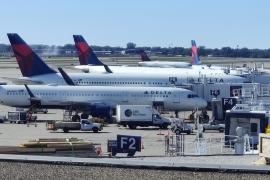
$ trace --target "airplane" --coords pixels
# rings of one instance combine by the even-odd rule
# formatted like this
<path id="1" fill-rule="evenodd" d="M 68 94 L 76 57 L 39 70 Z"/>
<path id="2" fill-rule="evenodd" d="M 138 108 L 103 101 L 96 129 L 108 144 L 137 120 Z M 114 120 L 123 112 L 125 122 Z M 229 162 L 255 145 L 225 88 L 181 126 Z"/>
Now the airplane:
<path id="1" fill-rule="evenodd" d="M 192 63 L 181 62 L 165 61 L 151 61 L 151 60 L 143 49 L 142 51 L 141 49 L 140 54 L 142 62 L 138 62 L 139 66 L 150 67 L 166 67 L 183 68 L 202 69 L 206 69 L 224 72 L 227 74 L 231 75 L 244 77 L 250 81 L 250 73 L 248 68 L 231 68 L 214 65 L 208 65 L 202 64 L 202 62 L 199 56 L 198 49 L 195 40 L 191 40 L 192 59 Z M 262 82 L 266 79 L 257 76 L 257 82 Z"/>
<path id="2" fill-rule="evenodd" d="M 150 67 L 164 67 L 183 68 L 202 69 L 209 69 L 209 66 L 203 65 L 202 65 L 198 52 L 198 48 L 197 48 L 195 40 L 191 40 L 192 48 L 192 63 L 183 62 L 165 61 L 159 62 L 161 61 L 151 61 L 151 59 L 149 58 L 144 50 L 141 50 L 140 53 L 141 58 L 142 62 L 138 62 L 139 66 Z M 224 72 L 224 70 L 219 68 L 215 68 L 214 70 L 223 70 L 220 72 Z"/>
<path id="3" fill-rule="evenodd" d="M 239 71 L 241 70 L 240 69 L 236 69 L 227 67 L 220 66 L 214 65 L 208 65 L 202 64 L 202 62 L 199 55 L 195 40 L 191 40 L 192 62 L 192 68 L 196 68 L 201 69 L 201 68 L 205 69 L 206 68 L 216 70 L 221 70 L 227 73 L 228 74 L 237 76 L 239 75 L 243 75 L 243 74 L 247 75 L 247 73 L 243 73 Z M 241 69 L 242 70 L 245 70 L 246 72 L 246 69 Z"/>
<path id="4" fill-rule="evenodd" d="M 83 73 L 69 73 L 69 75 L 74 82 L 78 85 L 105 86 L 158 86 L 162 87 L 175 86 L 177 87 L 193 83 L 203 82 L 205 80 L 212 83 L 217 82 L 241 82 L 246 80 L 240 77 L 224 76 L 223 79 L 212 77 L 207 79 L 202 76 L 197 78 L 192 76 L 188 74 L 175 74 L 171 73 L 163 74 L 155 74 L 143 73 L 139 74 L 133 73 L 111 73 L 110 69 L 108 69 L 107 73 L 103 74 Z M 47 65 L 23 40 L 18 34 L 9 33 L 8 36 L 9 39 L 23 77 L 14 78 L 6 77 L 1 77 L 11 81 L 15 84 L 51 84 L 66 85 L 64 80 L 60 73 L 58 73 Z M 87 45 L 81 44 L 82 48 L 87 49 Z M 94 53 L 89 57 L 97 59 Z"/>
<path id="5" fill-rule="evenodd" d="M 195 40 L 191 40 L 192 50 L 192 63 L 183 62 L 167 61 L 151 61 L 147 54 L 144 50 L 140 50 L 139 53 L 141 57 L 142 62 L 138 62 L 139 66 L 150 67 L 166 67 L 183 68 L 192 68 L 193 65 L 201 65 L 201 62 L 200 58 L 198 54 L 198 48 L 197 48 Z M 208 66 L 203 66 L 205 67 L 207 67 Z"/>
<path id="6" fill-rule="evenodd" d="M 195 68 L 208 68 L 212 69 L 217 70 L 227 71 L 229 75 L 237 76 L 242 77 L 246 79 L 250 82 L 264 84 L 269 84 L 270 82 L 270 71 L 264 70 L 263 64 L 260 70 L 256 66 L 252 69 L 245 67 L 236 68 L 230 67 L 226 67 L 214 65 L 209 66 L 202 64 L 202 63 L 199 57 L 196 45 L 195 40 L 193 40 L 191 41 L 192 45 L 192 67 Z"/>
<path id="7" fill-rule="evenodd" d="M 97 115 L 104 117 L 111 117 L 111 111 L 108 110 L 115 108 L 117 104 L 148 105 L 156 106 L 157 104 L 167 111 L 174 111 L 178 113 L 178 111 L 194 110 L 195 108 L 201 109 L 207 106 L 206 101 L 199 97 L 194 93 L 192 91 L 180 88 L 164 87 L 130 87 L 108 86 L 66 86 L 44 85 L 0 85 L 0 103 L 4 105 L 13 107 L 30 108 L 70 109 L 89 114 L 93 116 Z"/>
<path id="8" fill-rule="evenodd" d="M 144 50 L 140 50 L 140 54 L 142 62 L 138 62 L 139 67 L 140 66 L 147 67 L 166 67 L 183 68 L 189 68 L 191 67 L 191 63 L 184 62 L 170 61 L 151 61 L 151 60 L 148 56 L 146 52 Z"/>
<path id="9" fill-rule="evenodd" d="M 216 79 L 215 82 L 249 82 L 245 78 L 241 78 L 234 76 L 226 74 L 223 70 L 216 70 L 208 68 L 180 68 L 182 69 L 176 68 L 167 68 L 145 67 L 141 67 L 121 66 L 107 66 L 113 73 L 140 74 L 164 75 L 166 76 L 171 75 L 180 76 L 191 77 L 195 79 L 201 78 L 208 79 L 208 80 L 214 77 Z M 76 48 L 79 53 L 79 60 L 81 65 L 74 67 L 77 69 L 79 69 L 85 72 L 100 73 L 107 73 L 104 67 L 104 63 L 101 62 L 94 53 L 91 47 L 87 43 L 81 35 L 73 35 L 74 40 Z"/>

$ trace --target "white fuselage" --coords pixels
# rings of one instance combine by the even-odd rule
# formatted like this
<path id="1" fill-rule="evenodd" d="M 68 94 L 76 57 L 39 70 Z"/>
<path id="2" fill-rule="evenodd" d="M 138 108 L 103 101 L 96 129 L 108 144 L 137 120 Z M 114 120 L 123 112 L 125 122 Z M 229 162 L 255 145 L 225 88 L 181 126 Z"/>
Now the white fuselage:
<path id="1" fill-rule="evenodd" d="M 226 82 L 237 83 L 244 82 L 247 80 L 241 77 L 227 75 L 222 77 L 214 76 L 202 77 L 194 76 L 187 74 L 182 75 L 178 74 L 169 73 L 165 74 L 149 74 L 147 73 L 143 74 L 129 73 L 131 74 L 119 73 L 69 73 L 70 78 L 78 85 L 87 86 L 85 85 L 92 86 L 125 86 L 142 87 L 146 87 L 157 86 L 162 87 L 179 86 L 206 81 L 212 83 L 219 83 Z M 51 84 L 66 85 L 66 84 L 60 73 L 50 73 L 52 74 L 38 75 L 40 76 L 24 77 L 22 78 L 23 80 L 32 81 L 33 83 L 24 83 L 26 82 L 20 80 L 13 82 L 16 84 L 41 84 L 39 83 L 35 83 L 33 82 L 43 82 L 42 84 Z"/>
<path id="2" fill-rule="evenodd" d="M 186 62 L 182 62 L 166 61 L 141 61 L 143 62 L 138 62 L 139 67 L 140 66 L 147 67 L 160 67 L 165 68 L 163 67 L 169 68 L 167 67 L 178 68 L 190 68 L 191 66 L 191 64 Z"/>
<path id="3" fill-rule="evenodd" d="M 217 83 L 225 82 L 230 83 L 246 82 L 246 79 L 239 77 L 225 74 L 223 70 L 213 70 L 209 68 L 200 68 L 196 67 L 188 68 L 166 68 L 144 67 L 140 67 L 120 66 L 109 66 L 113 73 L 118 74 L 123 74 L 134 75 L 134 77 L 141 75 L 147 76 L 148 75 L 155 77 L 164 77 L 168 78 L 171 77 L 175 77 L 185 79 L 187 80 L 194 79 L 196 83 L 199 78 L 200 80 L 205 79 L 209 82 L 219 82 Z M 90 66 L 86 65 L 84 66 L 80 66 L 80 70 L 87 69 L 88 69 L 90 73 L 106 73 L 106 72 L 103 66 Z M 189 82 L 185 82 L 185 83 L 189 83 L 190 81 Z"/>
<path id="4" fill-rule="evenodd" d="M 161 74 L 165 75 L 168 74 L 183 75 L 196 76 L 196 77 L 205 75 L 208 76 L 224 76 L 226 75 L 223 70 L 216 70 L 209 68 L 204 67 L 204 68 L 194 66 L 194 68 L 171 68 L 173 67 L 165 68 L 149 67 L 129 66 L 109 66 L 113 73 L 127 73 L 142 74 L 140 73 L 149 74 L 153 74 L 153 75 L 157 74 Z M 103 66 L 79 65 L 81 66 L 75 66 L 76 69 L 84 70 L 88 70 L 91 74 L 91 72 L 96 73 L 106 73 L 106 72 Z"/>
<path id="5" fill-rule="evenodd" d="M 119 87 L 97 86 L 59 86 L 37 85 L 28 85 L 29 89 L 31 90 L 35 97 L 39 99 L 42 107 L 53 108 L 65 108 L 70 105 L 82 104 L 91 105 L 97 103 L 99 103 L 114 107 L 118 104 L 120 105 L 124 104 L 145 105 L 153 105 L 154 102 L 162 102 L 165 110 L 177 111 L 190 110 L 197 108 L 202 108 L 206 106 L 206 101 L 194 94 L 192 91 L 180 88 L 158 87 Z M 4 105 L 15 107 L 30 107 L 30 97 L 24 85 L 2 85 L 0 88 L 0 103 Z"/>

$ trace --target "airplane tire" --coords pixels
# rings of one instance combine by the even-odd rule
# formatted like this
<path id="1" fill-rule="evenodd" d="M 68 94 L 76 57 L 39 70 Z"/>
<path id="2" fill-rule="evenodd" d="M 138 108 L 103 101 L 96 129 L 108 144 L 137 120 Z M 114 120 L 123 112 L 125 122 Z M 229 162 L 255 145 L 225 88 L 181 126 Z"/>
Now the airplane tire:
<path id="1" fill-rule="evenodd" d="M 131 129 L 136 129 L 137 126 L 135 125 L 129 125 L 127 126 Z"/>
<path id="2" fill-rule="evenodd" d="M 98 128 L 96 127 L 94 127 L 93 130 L 94 133 L 98 133 Z"/>
<path id="3" fill-rule="evenodd" d="M 178 128 L 176 131 L 175 129 L 175 134 L 179 135 L 180 133 L 181 135 L 181 132 Z"/>

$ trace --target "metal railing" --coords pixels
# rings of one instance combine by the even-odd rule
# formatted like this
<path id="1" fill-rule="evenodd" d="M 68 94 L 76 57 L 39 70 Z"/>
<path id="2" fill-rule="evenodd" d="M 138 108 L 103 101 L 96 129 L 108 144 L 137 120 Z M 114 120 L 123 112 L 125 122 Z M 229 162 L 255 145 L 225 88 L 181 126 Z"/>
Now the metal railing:
<path id="1" fill-rule="evenodd" d="M 238 137 L 236 136 L 226 136 L 219 138 L 195 138 L 195 140 L 191 141 L 186 141 L 186 137 L 185 139 L 186 134 L 182 134 L 178 135 L 171 135 L 165 136 L 165 156 L 183 156 L 194 155 L 198 156 L 213 155 L 218 155 L 235 154 L 234 145 Z M 249 137 L 248 140 L 245 140 L 244 146 L 246 154 L 248 151 L 249 153 L 250 154 L 254 154 L 255 145 L 252 137 Z"/>

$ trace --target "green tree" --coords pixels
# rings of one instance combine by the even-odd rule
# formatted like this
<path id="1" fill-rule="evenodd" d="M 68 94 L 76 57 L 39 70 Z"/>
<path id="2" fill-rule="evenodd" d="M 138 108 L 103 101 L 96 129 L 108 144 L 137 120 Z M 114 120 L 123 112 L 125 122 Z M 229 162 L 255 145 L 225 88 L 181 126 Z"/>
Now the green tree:
<path id="1" fill-rule="evenodd" d="M 136 44 L 132 42 L 128 42 L 127 45 L 126 49 L 135 49 L 136 48 Z"/>

